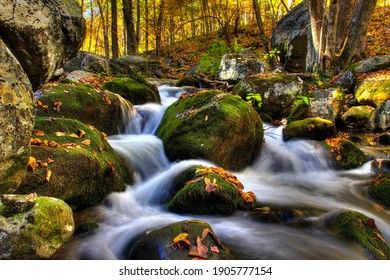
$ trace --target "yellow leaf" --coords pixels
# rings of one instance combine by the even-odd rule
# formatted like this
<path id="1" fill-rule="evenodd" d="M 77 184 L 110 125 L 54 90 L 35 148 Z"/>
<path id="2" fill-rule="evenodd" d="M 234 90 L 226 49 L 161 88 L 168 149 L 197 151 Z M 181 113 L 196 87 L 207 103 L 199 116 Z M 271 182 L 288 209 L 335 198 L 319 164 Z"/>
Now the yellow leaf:
<path id="1" fill-rule="evenodd" d="M 35 170 L 38 166 L 38 164 L 35 158 L 34 157 L 30 157 L 29 160 L 28 165 L 29 169 L 30 167 L 33 172 L 35 171 Z"/>
<path id="2" fill-rule="evenodd" d="M 79 139 L 79 136 L 73 133 L 72 133 L 70 134 L 69 135 L 69 136 L 75 139 Z"/>
<path id="3" fill-rule="evenodd" d="M 188 234 L 186 233 L 182 233 L 178 235 L 173 239 L 174 244 L 175 243 L 179 243 L 177 242 L 184 241 L 188 236 Z"/>
<path id="4" fill-rule="evenodd" d="M 48 169 L 46 169 L 46 177 L 45 178 L 46 182 L 49 182 L 51 178 L 52 174 L 52 171 Z"/>
<path id="5" fill-rule="evenodd" d="M 205 118 L 206 123 L 208 120 L 208 114 Z"/>
<path id="6" fill-rule="evenodd" d="M 80 129 L 78 130 L 79 134 L 79 138 L 82 138 L 85 134 L 86 136 L 86 132 Z"/>
<path id="7" fill-rule="evenodd" d="M 86 146 L 90 146 L 91 144 L 91 143 L 90 139 L 86 139 L 80 143 L 84 144 Z"/>
<path id="8" fill-rule="evenodd" d="M 55 135 L 59 137 L 62 137 L 67 135 L 63 132 L 55 132 Z"/>

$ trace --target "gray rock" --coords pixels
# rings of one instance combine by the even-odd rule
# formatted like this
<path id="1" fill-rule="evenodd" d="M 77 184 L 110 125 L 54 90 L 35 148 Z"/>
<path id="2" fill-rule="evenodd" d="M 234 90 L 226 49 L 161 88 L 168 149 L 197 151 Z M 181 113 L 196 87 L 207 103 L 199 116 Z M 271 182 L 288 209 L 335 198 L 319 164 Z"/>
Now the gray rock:
<path id="1" fill-rule="evenodd" d="M 34 110 L 31 86 L 27 76 L 19 63 L 6 46 L 2 40 L 0 40 L 0 193 L 12 192 L 13 189 L 18 186 L 24 177 L 29 156 L 29 140 L 31 136 L 34 118 Z"/>
<path id="2" fill-rule="evenodd" d="M 349 91 L 353 91 L 354 88 L 356 83 L 356 78 L 353 72 L 349 71 L 347 71 L 345 72 L 337 78 L 333 84 L 334 87 L 339 87 L 345 89 Z"/>
<path id="3" fill-rule="evenodd" d="M 368 130 L 370 131 L 374 129 L 375 108 L 374 108 L 370 106 L 363 105 L 359 106 L 356 106 L 352 107 L 346 112 L 341 116 L 342 121 L 347 125 L 347 127 L 354 129 L 361 129 Z"/>
<path id="4" fill-rule="evenodd" d="M 377 130 L 381 131 L 385 131 L 390 129 L 390 99 L 381 104 L 381 106 L 376 110 L 375 117 L 375 126 Z"/>
<path id="5" fill-rule="evenodd" d="M 312 94 L 312 99 L 309 104 L 309 114 L 308 112 L 309 117 L 318 117 L 329 120 L 335 122 L 340 116 L 342 108 L 346 101 L 344 92 L 341 90 L 333 88 L 328 89 L 316 91 Z"/>
<path id="6" fill-rule="evenodd" d="M 58 0 L 36 1 L 32 1 L 22 0 L 18 1 L 2 0 L 0 4 L 0 36 L 20 63 L 30 80 L 33 90 L 37 89 L 43 84 L 48 81 L 56 69 L 60 67 L 79 50 L 83 41 L 85 34 L 85 24 L 80 7 L 76 1 L 62 1 Z"/>
<path id="7" fill-rule="evenodd" d="M 390 55 L 386 55 L 388 56 L 381 56 L 371 57 L 363 60 L 353 65 L 354 67 L 354 71 L 358 73 L 364 73 L 368 72 L 377 71 L 385 68 L 390 67 Z"/>
<path id="8" fill-rule="evenodd" d="M 264 73 L 266 68 L 265 63 L 259 60 L 256 55 L 251 52 L 246 51 L 238 54 L 225 54 L 222 58 L 220 64 L 218 75 L 218 79 L 223 81 L 227 81 L 231 82 L 236 83 L 242 79 L 249 75 L 258 74 Z"/>

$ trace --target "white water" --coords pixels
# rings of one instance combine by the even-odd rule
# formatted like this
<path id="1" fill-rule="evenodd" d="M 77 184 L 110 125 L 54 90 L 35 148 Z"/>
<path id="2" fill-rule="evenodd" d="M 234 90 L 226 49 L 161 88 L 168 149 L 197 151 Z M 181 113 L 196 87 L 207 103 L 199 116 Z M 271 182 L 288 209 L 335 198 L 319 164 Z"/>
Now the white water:
<path id="1" fill-rule="evenodd" d="M 181 94 L 181 89 L 162 85 L 159 89 L 164 105 L 148 104 L 136 107 L 138 113 L 129 124 L 125 134 L 111 137 L 109 141 L 115 150 L 130 161 L 138 172 L 138 180 L 134 186 L 129 186 L 125 192 L 110 194 L 102 205 L 94 209 L 94 214 L 102 218 L 98 232 L 89 238 L 74 243 L 74 249 L 69 251 L 65 257 L 75 259 L 126 259 L 125 251 L 126 247 L 147 231 L 178 221 L 188 219 L 200 219 L 209 223 L 219 238 L 242 259 L 365 259 L 365 255 L 357 246 L 340 239 L 318 226 L 303 227 L 287 223 L 281 224 L 269 224 L 257 222 L 248 218 L 246 213 L 239 212 L 230 217 L 210 216 L 182 215 L 167 212 L 164 208 L 170 194 L 170 187 L 175 176 L 188 167 L 197 164 L 213 165 L 213 163 L 197 160 L 191 160 L 172 163 L 165 156 L 162 142 L 153 135 L 166 109 Z M 367 197 L 365 182 L 372 176 L 369 163 L 358 169 L 349 171 L 335 171 L 329 167 L 325 156 L 314 141 L 291 141 L 284 143 L 281 138 L 281 127 L 275 128 L 265 126 L 265 142 L 261 155 L 256 162 L 242 172 L 234 173 L 244 185 L 246 191 L 253 191 L 263 205 L 287 207 L 298 209 L 308 209 L 322 213 L 330 213 L 344 209 L 355 210 L 374 218 L 385 239 L 390 243 L 390 224 L 389 211 L 377 209 L 373 201 Z M 308 218 L 313 224 L 320 225 L 323 216 Z"/>

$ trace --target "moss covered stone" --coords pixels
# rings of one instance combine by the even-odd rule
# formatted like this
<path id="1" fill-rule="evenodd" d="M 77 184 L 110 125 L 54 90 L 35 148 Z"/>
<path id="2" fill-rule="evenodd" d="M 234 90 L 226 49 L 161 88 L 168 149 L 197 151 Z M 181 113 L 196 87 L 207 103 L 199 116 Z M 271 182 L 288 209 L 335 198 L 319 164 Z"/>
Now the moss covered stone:
<path id="1" fill-rule="evenodd" d="M 355 92 L 355 96 L 359 103 L 359 104 L 372 106 L 376 108 L 380 106 L 385 101 L 390 99 L 390 79 L 377 79 L 365 81 L 357 88 Z"/>
<path id="2" fill-rule="evenodd" d="M 384 175 L 379 175 L 376 179 L 370 182 L 369 190 L 369 194 L 375 199 L 386 206 L 386 207 L 390 207 L 390 173 L 388 173 Z"/>
<path id="3" fill-rule="evenodd" d="M 354 106 L 348 109 L 341 117 L 342 121 L 348 128 L 357 129 L 372 130 L 376 127 L 374 122 L 375 118 L 375 110 L 373 107 L 365 105 L 361 105 L 363 106 Z"/>
<path id="4" fill-rule="evenodd" d="M 247 193 L 243 192 L 243 186 L 231 173 L 221 169 L 210 168 L 203 166 L 194 166 L 182 172 L 175 181 L 174 185 L 174 189 L 178 190 L 167 206 L 168 210 L 179 213 L 208 214 L 212 214 L 229 215 L 238 210 L 243 210 L 251 208 L 254 203 L 255 197 L 253 193 Z M 244 198 L 250 199 L 251 201 L 244 200 Z"/>
<path id="5" fill-rule="evenodd" d="M 48 117 L 76 119 L 84 123 L 95 126 L 98 130 L 102 131 L 109 135 L 118 134 L 123 124 L 123 109 L 131 108 L 131 103 L 125 100 L 116 94 L 108 91 L 96 91 L 93 86 L 81 84 L 51 84 L 43 87 L 40 91 L 38 101 L 43 104 L 37 107 L 37 116 Z"/>
<path id="6" fill-rule="evenodd" d="M 187 159 L 204 159 L 209 160 L 226 169 L 235 170 L 240 170 L 248 166 L 258 155 L 261 149 L 263 138 L 263 131 L 262 122 L 258 114 L 245 102 L 241 98 L 219 91 L 202 91 L 188 96 L 187 98 L 182 98 L 171 105 L 167 110 L 156 132 L 157 136 L 162 139 L 166 153 L 169 159 L 173 161 Z"/>
<path id="7" fill-rule="evenodd" d="M 224 260 L 233 259 L 232 255 L 217 237 L 208 223 L 196 220 L 187 220 L 171 224 L 161 228 L 153 230 L 142 237 L 132 246 L 128 248 L 125 258 L 129 259 L 144 260 L 190 260 L 194 258 L 213 260 Z M 202 258 L 195 255 L 198 247 L 204 253 Z M 180 234 L 187 241 L 179 241 L 175 243 L 174 241 Z M 203 239 L 204 232 L 206 233 Z"/>
<path id="8" fill-rule="evenodd" d="M 303 120 L 294 121 L 286 125 L 283 130 L 283 138 L 286 142 L 291 139 L 306 139 L 322 141 L 328 138 L 333 138 L 337 136 L 337 132 L 335 124 L 331 121 L 319 118 L 307 118 Z"/>
<path id="9" fill-rule="evenodd" d="M 262 117 L 267 116 L 274 120 L 278 120 L 288 116 L 289 112 L 298 96 L 302 94 L 303 88 L 303 81 L 295 75 L 282 74 L 284 75 L 274 75 L 261 78 L 255 77 L 247 77 L 243 79 L 233 88 L 232 92 L 240 96 L 243 100 L 247 100 L 248 94 L 260 94 L 262 99 L 262 104 L 258 111 Z"/>
<path id="10" fill-rule="evenodd" d="M 336 138 L 329 138 L 322 142 L 323 146 L 325 150 L 329 155 L 330 161 L 334 168 L 339 169 L 345 170 L 357 168 L 369 160 L 362 150 L 358 149 L 360 148 L 352 142 L 346 139 Z"/>
<path id="11" fill-rule="evenodd" d="M 59 199 L 48 197 L 37 197 L 35 193 L 28 195 L 7 195 L 6 201 L 10 202 L 6 204 L 2 212 L 13 213 L 6 218 L 0 214 L 0 232 L 3 233 L 1 243 L 4 250 L 0 250 L 0 259 L 45 259 L 51 257 L 60 246 L 73 234 L 75 225 L 74 224 L 72 209 L 63 201 Z M 20 207 L 16 212 L 12 209 L 14 205 L 22 205 L 29 204 L 28 207 Z"/>
<path id="12" fill-rule="evenodd" d="M 127 100 L 136 105 L 152 102 L 158 103 L 161 101 L 158 91 L 155 91 L 146 85 L 129 78 L 117 78 L 103 84 L 102 88 L 109 91 L 116 93 L 120 95 Z"/>
<path id="13" fill-rule="evenodd" d="M 331 216 L 327 221 L 327 227 L 346 238 L 358 244 L 362 247 L 369 258 L 373 259 L 390 260 L 390 248 L 384 239 L 378 228 L 376 227 L 374 219 L 368 217 L 358 212 L 352 211 L 342 211 L 344 212 L 339 212 Z"/>
<path id="14" fill-rule="evenodd" d="M 43 132 L 45 136 L 36 136 L 32 141 L 32 147 L 31 156 L 37 161 L 35 169 L 30 165 L 29 171 L 21 186 L 17 189 L 17 193 L 26 193 L 35 192 L 40 195 L 56 197 L 62 199 L 72 205 L 78 206 L 98 204 L 109 193 L 115 191 L 123 191 L 126 187 L 126 183 L 133 184 L 133 171 L 127 162 L 116 153 L 105 139 L 102 133 L 76 120 L 68 119 L 56 119 L 48 122 L 45 118 L 37 117 L 35 127 L 35 134 L 39 131 Z M 49 170 L 51 177 L 47 178 Z"/>
<path id="15" fill-rule="evenodd" d="M 199 88 L 199 82 L 197 78 L 193 76 L 183 76 L 175 85 L 175 86 L 180 87 L 186 86 L 190 86 Z"/>

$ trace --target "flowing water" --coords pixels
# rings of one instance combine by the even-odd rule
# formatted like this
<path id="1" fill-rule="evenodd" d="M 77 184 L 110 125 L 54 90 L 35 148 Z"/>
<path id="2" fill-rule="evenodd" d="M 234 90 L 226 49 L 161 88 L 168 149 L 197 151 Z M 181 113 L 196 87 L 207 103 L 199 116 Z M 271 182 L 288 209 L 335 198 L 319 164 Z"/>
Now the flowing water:
<path id="1" fill-rule="evenodd" d="M 189 219 L 198 219 L 208 222 L 221 240 L 236 253 L 239 259 L 366 259 L 364 252 L 354 244 L 341 239 L 321 227 L 321 222 L 328 215 L 344 209 L 355 210 L 375 219 L 376 224 L 390 245 L 390 212 L 377 206 L 367 195 L 367 186 L 365 182 L 373 176 L 369 163 L 355 170 L 337 171 L 330 168 L 326 156 L 314 141 L 304 140 L 283 142 L 281 135 L 283 127 L 272 127 L 264 124 L 265 141 L 261 155 L 252 165 L 241 172 L 234 173 L 245 186 L 245 191 L 253 191 L 262 205 L 297 209 L 316 214 L 306 219 L 308 226 L 302 226 L 292 223 L 271 224 L 255 221 L 247 217 L 247 213 L 239 212 L 229 217 L 213 216 L 181 215 L 168 212 L 164 207 L 171 194 L 170 187 L 175 176 L 188 167 L 198 164 L 213 166 L 213 163 L 200 160 L 189 160 L 177 162 L 170 162 L 165 155 L 162 141 L 156 137 L 154 133 L 167 107 L 176 100 L 184 90 L 166 85 L 160 85 L 159 89 L 163 104 L 148 104 L 136 107 L 128 112 L 130 120 L 128 126 L 123 134 L 110 137 L 109 141 L 115 150 L 132 163 L 138 174 L 136 183 L 123 192 L 110 194 L 102 205 L 92 209 L 94 216 L 100 219 L 100 229 L 92 236 L 74 241 L 61 257 L 75 259 L 124 259 L 126 248 L 146 232 L 179 221 Z"/>

